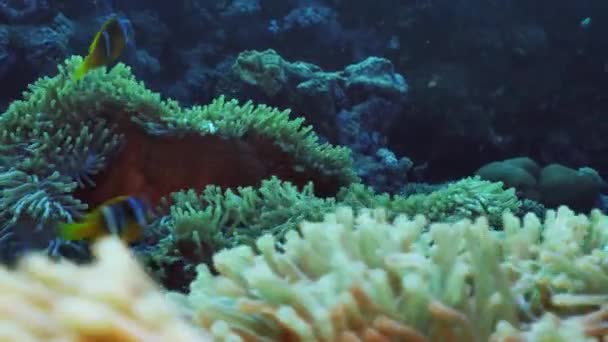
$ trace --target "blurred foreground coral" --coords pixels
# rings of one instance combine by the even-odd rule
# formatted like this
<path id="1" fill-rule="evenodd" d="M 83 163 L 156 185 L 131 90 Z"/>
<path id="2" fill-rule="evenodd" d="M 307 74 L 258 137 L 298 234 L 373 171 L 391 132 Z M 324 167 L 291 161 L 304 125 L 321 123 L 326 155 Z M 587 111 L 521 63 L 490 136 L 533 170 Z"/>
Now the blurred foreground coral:
<path id="1" fill-rule="evenodd" d="M 47 341 L 145 342 L 159 341 L 191 342 L 211 340 L 184 321 L 165 299 L 163 294 L 145 274 L 123 245 L 116 238 L 101 240 L 93 249 L 98 261 L 90 265 L 78 266 L 66 261 L 55 263 L 40 255 L 31 255 L 23 259 L 15 271 L 0 267 L 0 341 L 20 342 Z"/>
<path id="2" fill-rule="evenodd" d="M 191 284 L 189 296 L 172 295 L 182 303 L 189 303 L 195 320 L 211 331 L 216 339 L 224 341 L 433 341 L 439 342 L 474 341 L 594 341 L 607 335 L 608 311 L 603 308 L 608 301 L 607 265 L 608 218 L 596 211 L 589 216 L 578 215 L 562 206 L 558 211 L 548 211 L 544 223 L 531 213 L 521 221 L 510 213 L 504 215 L 503 231 L 492 230 L 485 218 L 448 223 L 430 223 L 421 215 L 411 218 L 402 215 L 388 221 L 386 210 L 362 210 L 358 216 L 349 208 L 339 208 L 319 223 L 305 222 L 300 225 L 300 232 L 293 230 L 286 234 L 285 243 L 268 234 L 258 239 L 255 248 L 241 246 L 217 252 L 212 260 L 219 275 L 212 274 L 204 263 L 198 267 L 198 278 Z"/>
<path id="3" fill-rule="evenodd" d="M 287 231 L 283 242 L 268 233 L 257 239 L 255 246 L 241 245 L 219 251 L 213 257 L 214 273 L 204 263 L 197 266 L 198 276 L 192 283 L 188 294 L 174 293 L 163 294 L 148 278 L 123 246 L 115 239 L 102 240 L 93 247 L 98 260 L 90 265 L 77 266 L 67 262 L 54 263 L 41 256 L 29 256 L 22 260 L 16 271 L 0 269 L 0 341 L 232 341 L 315 341 L 510 342 L 539 341 L 576 342 L 599 341 L 608 335 L 608 264 L 608 217 L 595 210 L 589 216 L 577 214 L 565 207 L 547 211 L 544 222 L 531 213 L 520 219 L 507 211 L 503 216 L 502 230 L 494 230 L 485 218 L 446 223 L 429 222 L 423 215 L 390 217 L 385 209 L 360 209 L 339 207 L 315 222 L 301 222 L 299 229 Z M 165 298 L 175 305 L 175 312 Z"/>

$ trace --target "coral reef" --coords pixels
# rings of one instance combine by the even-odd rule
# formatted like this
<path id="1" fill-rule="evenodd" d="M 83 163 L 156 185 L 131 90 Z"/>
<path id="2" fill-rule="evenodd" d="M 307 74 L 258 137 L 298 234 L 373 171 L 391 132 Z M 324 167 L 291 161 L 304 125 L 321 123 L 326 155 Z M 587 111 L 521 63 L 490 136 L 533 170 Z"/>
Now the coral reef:
<path id="1" fill-rule="evenodd" d="M 94 246 L 95 262 L 85 266 L 78 266 L 65 261 L 55 263 L 40 255 L 30 255 L 20 261 L 16 270 L 9 270 L 0 266 L 0 340 L 5 341 L 113 341 L 135 342 L 154 341 L 194 342 L 211 341 L 210 337 L 178 315 L 179 310 L 165 299 L 163 293 L 146 275 L 119 240 L 110 238 L 99 242 Z"/>
<path id="2" fill-rule="evenodd" d="M 529 341 L 588 342 L 608 339 L 608 199 L 604 177 L 608 169 L 606 54 L 607 3 L 603 0 L 518 2 L 506 1 L 408 1 L 278 0 L 96 1 L 0 0 L 0 113 L 0 341 L 325 341 L 510 342 Z M 142 197 L 156 217 L 143 228 L 143 238 L 128 248 L 115 238 L 70 242 L 57 237 L 57 225 L 78 220 L 90 209 L 118 195 Z M 85 53 L 93 35 L 109 16 L 117 16 L 133 33 L 119 63 L 93 70 L 78 82 L 71 77 L 83 58 L 69 55 Z"/>
<path id="3" fill-rule="evenodd" d="M 390 60 L 396 73 L 408 76 L 408 103 L 385 120 L 392 129 L 385 134 L 390 150 L 398 156 L 407 156 L 418 164 L 428 162 L 427 180 L 440 181 L 468 176 L 482 164 L 515 155 L 528 155 L 544 164 L 559 163 L 574 168 L 590 165 L 603 174 L 608 166 L 606 154 L 597 152 L 606 148 L 605 133 L 608 127 L 602 119 L 606 104 L 602 97 L 608 87 L 601 75 L 607 50 L 603 41 L 605 4 L 600 0 L 574 4 L 567 0 L 556 0 L 557 4 L 472 1 L 465 3 L 423 0 L 402 2 L 391 0 L 380 3 L 353 3 L 329 0 L 303 1 L 254 0 L 224 1 L 185 1 L 171 4 L 161 1 L 84 1 L 2 0 L 0 6 L 0 74 L 11 80 L 0 95 L 0 105 L 5 105 L 38 77 L 52 73 L 55 62 L 75 53 L 84 54 L 101 18 L 116 13 L 130 20 L 138 38 L 132 56 L 124 56 L 136 73 L 151 88 L 187 104 L 206 103 L 225 90 L 222 80 L 231 74 L 231 66 L 242 51 L 272 49 L 288 60 L 312 63 L 325 70 L 339 70 L 373 56 Z M 325 135 L 323 124 L 338 120 L 332 104 L 310 94 L 314 104 L 325 108 L 301 111 L 297 103 L 263 102 L 275 107 L 295 109 L 299 113 L 322 116 L 321 124 L 308 118 L 318 132 Z M 590 16 L 595 13 L 592 26 L 578 27 L 581 20 Z M 71 25 L 59 25 L 70 30 L 59 29 L 55 23 L 58 19 Z M 455 154 L 460 162 L 453 164 Z"/>
<path id="4" fill-rule="evenodd" d="M 399 215 L 391 223 L 383 210 L 365 210 L 356 216 L 350 208 L 340 208 L 320 223 L 305 222 L 300 227 L 300 232 L 290 231 L 282 244 L 269 234 L 257 239 L 255 251 L 247 245 L 221 251 L 214 256 L 214 265 L 220 275 L 212 275 L 206 265 L 199 265 L 197 278 L 192 284 L 187 299 L 178 294 L 172 295 L 181 302 L 187 301 L 194 312 L 194 320 L 211 331 L 218 340 L 272 341 L 286 339 L 298 341 L 373 340 L 379 339 L 418 341 L 533 341 L 550 339 L 556 341 L 586 341 L 604 336 L 605 310 L 598 308 L 606 302 L 607 283 L 601 276 L 605 270 L 608 218 L 595 211 L 589 217 L 577 215 L 563 206 L 557 211 L 549 211 L 543 224 L 534 214 L 527 215 L 522 221 L 507 213 L 504 217 L 504 232 L 500 234 L 490 229 L 485 219 L 459 221 L 451 224 L 428 222 L 422 215 L 411 218 Z M 597 310 L 594 314 L 583 316 L 590 311 Z M 560 314 L 566 319 L 559 323 Z"/>

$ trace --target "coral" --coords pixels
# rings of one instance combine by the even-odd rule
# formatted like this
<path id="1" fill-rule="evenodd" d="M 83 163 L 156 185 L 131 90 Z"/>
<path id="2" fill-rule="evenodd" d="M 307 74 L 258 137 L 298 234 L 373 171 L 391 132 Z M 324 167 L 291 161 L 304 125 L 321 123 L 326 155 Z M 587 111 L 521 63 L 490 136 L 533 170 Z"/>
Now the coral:
<path id="1" fill-rule="evenodd" d="M 406 157 L 397 158 L 393 152 L 386 147 L 388 143 L 386 134 L 393 124 L 401 109 L 400 105 L 385 99 L 373 96 L 369 99 L 353 107 L 349 110 L 342 110 L 337 114 L 336 123 L 337 141 L 341 144 L 352 148 L 357 172 L 365 184 L 372 186 L 376 191 L 396 192 L 401 187 L 408 183 L 408 172 L 413 166 L 412 161 Z"/>
<path id="2" fill-rule="evenodd" d="M 55 172 L 45 176 L 32 175 L 16 169 L 12 168 L 8 170 L 0 170 L 0 262 L 13 262 L 18 255 L 30 249 L 42 250 L 47 249 L 50 255 L 56 255 L 59 251 L 66 252 L 76 258 L 86 258 L 87 253 L 77 250 L 73 254 L 75 245 L 64 244 L 55 240 L 54 224 L 59 221 L 71 221 L 82 214 L 88 206 L 72 196 L 77 184 L 72 179 Z"/>
<path id="3" fill-rule="evenodd" d="M 606 311 L 598 308 L 605 303 L 608 284 L 605 278 L 608 236 L 608 218 L 595 211 L 590 216 L 576 215 L 564 206 L 557 211 L 548 211 L 544 224 L 530 213 L 521 221 L 507 212 L 504 217 L 504 233 L 493 232 L 484 217 L 475 221 L 463 220 L 452 224 L 430 223 L 421 215 L 411 218 L 399 215 L 390 223 L 384 210 L 365 210 L 356 216 L 350 208 L 340 208 L 320 223 L 304 222 L 298 231 L 289 231 L 284 242 L 279 242 L 270 234 L 257 239 L 255 248 L 240 246 L 218 252 L 213 259 L 218 275 L 213 275 L 205 264 L 197 268 L 198 274 L 187 296 L 172 294 L 173 299 L 187 303 L 194 312 L 194 320 L 211 332 L 217 340 L 271 341 L 276 340 L 305 341 L 367 340 L 450 341 L 522 341 L 527 340 L 583 341 L 605 337 Z"/>
<path id="4" fill-rule="evenodd" d="M 603 320 L 606 315 L 606 310 L 600 310 L 589 314 L 577 316 L 563 320 L 555 315 L 549 313 L 545 314 L 542 318 L 535 322 L 528 328 L 523 331 L 514 327 L 507 322 L 500 322 L 497 326 L 496 332 L 492 337 L 491 342 L 509 342 L 542 341 L 567 342 L 573 341 L 582 342 L 593 342 L 598 340 L 592 336 L 602 337 L 603 333 L 595 332 L 602 327 L 599 327 L 598 320 Z"/>
<path id="5" fill-rule="evenodd" d="M 399 197 L 390 207 L 396 212 L 412 215 L 417 214 L 422 214 L 432 221 L 451 221 L 480 216 L 486 216 L 492 226 L 499 225 L 503 212 L 508 211 L 515 213 L 519 211 L 520 202 L 516 196 L 514 188 L 504 189 L 502 182 L 492 182 L 484 181 L 476 177 L 472 177 L 455 182 L 439 190 L 426 195 L 414 195 L 407 197 Z"/>
<path id="6" fill-rule="evenodd" d="M 3 229 L 15 223 L 24 216 L 32 218 L 41 225 L 51 221 L 71 221 L 86 209 L 86 205 L 71 196 L 77 184 L 70 179 L 55 172 L 44 178 L 36 175 L 31 175 L 15 169 L 11 169 L 6 172 L 0 173 L 0 212 L 3 217 Z"/>
<path id="7" fill-rule="evenodd" d="M 403 76 L 396 72 L 392 63 L 388 59 L 377 57 L 369 57 L 359 63 L 348 66 L 344 70 L 344 76 L 346 80 L 345 86 L 348 94 L 357 103 L 364 99 L 369 98 L 371 93 L 378 96 L 396 100 L 399 102 L 403 100 L 398 98 L 405 96 L 408 91 L 408 86 Z"/>
<path id="8" fill-rule="evenodd" d="M 260 188 L 240 187 L 235 190 L 228 189 L 224 191 L 216 186 L 208 186 L 199 195 L 193 190 L 174 193 L 169 216 L 163 220 L 158 233 L 162 235 L 156 247 L 141 254 L 146 263 L 165 287 L 172 289 L 185 289 L 193 278 L 195 266 L 201 263 L 211 264 L 212 255 L 223 248 L 233 247 L 240 244 L 253 245 L 258 237 L 268 232 L 281 240 L 287 232 L 293 229 L 303 220 L 318 220 L 334 207 L 334 200 L 315 197 L 312 182 L 299 190 L 293 185 L 273 177 L 262 182 Z"/>
<path id="9" fill-rule="evenodd" d="M 273 50 L 267 50 L 262 52 L 254 51 L 246 51 L 240 54 L 232 68 L 232 72 L 240 79 L 253 86 L 258 86 L 267 96 L 271 97 L 277 95 L 284 86 L 287 81 L 287 77 L 283 66 L 284 60 Z"/>
<path id="10" fill-rule="evenodd" d="M 387 138 L 386 134 L 390 129 L 402 108 L 399 104 L 378 97 L 372 96 L 370 99 L 358 104 L 347 110 L 343 110 L 339 112 L 336 119 L 338 140 L 341 144 L 346 144 L 351 147 L 354 151 L 364 154 L 369 155 L 383 146 L 387 146 Z"/>
<path id="11" fill-rule="evenodd" d="M 20 261 L 16 271 L 0 267 L 0 341 L 123 341 L 128 342 L 161 341 L 191 342 L 212 340 L 205 333 L 192 326 L 179 316 L 176 308 L 166 301 L 163 294 L 147 276 L 131 256 L 125 246 L 117 239 L 109 238 L 96 243 L 94 250 L 97 259 L 92 265 L 78 266 L 65 261 L 55 263 L 40 255 L 31 255 Z"/>
<path id="12" fill-rule="evenodd" d="M 207 185 L 230 186 L 253 185 L 272 174 L 302 185 L 313 179 L 319 195 L 333 195 L 340 186 L 357 180 L 348 149 L 320 143 L 310 127 L 303 125 L 303 118 L 289 119 L 289 112 L 250 103 L 241 104 L 220 97 L 208 105 L 182 108 L 175 101 L 162 99 L 134 78 L 128 67 L 120 63 L 108 71 L 101 69 L 90 72 L 82 81 L 74 82 L 70 74 L 82 61 L 82 57 L 72 57 L 59 67 L 58 76 L 42 78 L 31 85 L 23 100 L 14 101 L 0 117 L 0 143 L 3 147 L 0 159 L 15 161 L 14 170 L 0 170 L 0 172 L 20 172 L 36 179 L 45 179 L 51 175 L 61 182 L 62 195 L 68 204 L 79 199 L 92 206 L 119 195 L 129 194 L 147 197 L 155 205 L 161 197 L 182 189 L 202 189 Z M 16 208 L 4 200 L 2 218 L 17 217 Z M 25 188 L 35 194 L 48 193 L 26 184 L 47 184 L 41 182 L 25 183 L 23 187 L 13 181 L 14 187 Z M 65 214 L 55 219 L 70 220 Z M 0 191 L 13 191 L 3 185 Z M 68 185 L 75 181 L 80 187 Z"/>
<path id="13" fill-rule="evenodd" d="M 33 113 L 47 113 L 54 122 L 68 123 L 81 122 L 86 118 L 107 120 L 109 130 L 116 124 L 115 134 L 124 134 L 127 146 L 122 150 L 142 154 L 143 145 L 134 151 L 128 142 L 130 138 L 141 144 L 153 144 L 156 138 L 158 146 L 151 146 L 162 152 L 163 145 L 179 145 L 179 140 L 183 140 L 186 153 L 188 138 L 197 143 L 198 155 L 203 153 L 201 146 L 211 145 L 218 150 L 213 152 L 230 154 L 230 149 L 247 149 L 236 142 L 230 144 L 230 139 L 245 141 L 252 145 L 248 153 L 284 154 L 276 158 L 292 159 L 297 174 L 304 174 L 307 168 L 334 178 L 340 184 L 347 184 L 356 180 L 347 149 L 318 143 L 316 135 L 299 119 L 289 120 L 289 111 L 281 111 L 265 106 L 256 106 L 251 103 L 240 105 L 235 101 L 227 101 L 222 96 L 208 105 L 183 109 L 174 101 L 160 99 L 160 95 L 148 90 L 133 78 L 128 67 L 119 64 L 107 73 L 104 69 L 92 71 L 82 82 L 73 82 L 70 77 L 70 71 L 83 60 L 79 57 L 72 57 L 61 67 L 58 75 L 52 78 L 42 78 L 31 86 L 23 101 L 15 101 L 2 116 L 1 126 L 3 143 L 16 144 L 23 143 L 25 132 L 38 129 L 45 121 L 35 117 Z M 280 170 L 275 170 L 275 174 L 281 174 Z M 207 163 L 203 168 L 209 168 Z"/>
<path id="14" fill-rule="evenodd" d="M 414 215 L 427 213 L 431 219 L 452 222 L 465 218 L 486 215 L 493 225 L 499 225 L 503 211 L 521 214 L 520 203 L 514 195 L 514 190 L 502 190 L 502 184 L 470 179 L 461 181 L 430 193 L 413 195 L 409 197 L 375 193 L 372 189 L 361 184 L 355 184 L 341 190 L 335 198 L 320 198 L 314 195 L 312 182 L 301 189 L 274 177 L 263 182 L 259 188 L 243 187 L 222 191 L 218 186 L 209 186 L 199 194 L 192 190 L 173 194 L 168 215 L 158 222 L 150 235 L 150 244 L 155 247 L 144 249 L 140 254 L 141 258 L 164 286 L 171 289 L 185 289 L 194 276 L 194 269 L 199 263 L 211 264 L 212 255 L 222 249 L 239 245 L 254 246 L 256 238 L 269 233 L 280 241 L 303 220 L 319 220 L 325 214 L 334 210 L 337 205 L 346 205 L 356 209 L 369 208 L 387 208 L 387 216 L 392 219 L 400 214 Z M 530 204 L 525 209 L 539 209 Z"/>
<path id="15" fill-rule="evenodd" d="M 504 189 L 502 182 L 494 182 L 484 181 L 475 176 L 455 182 L 429 193 L 423 193 L 406 196 L 390 196 L 386 194 L 375 194 L 371 189 L 359 184 L 355 184 L 341 190 L 337 197 L 339 203 L 357 208 L 375 208 L 382 207 L 387 209 L 390 215 L 402 214 L 413 215 L 422 214 L 432 221 L 456 221 L 461 219 L 482 216 L 486 216 L 492 226 L 499 225 L 504 211 L 509 211 L 515 214 L 520 212 L 520 202 L 516 196 L 514 188 Z"/>
<path id="16" fill-rule="evenodd" d="M 12 146 L 13 152 L 21 156 L 11 167 L 34 174 L 44 175 L 56 172 L 67 176 L 77 182 L 82 187 L 95 185 L 91 178 L 106 166 L 107 161 L 119 148 L 124 139 L 122 135 L 113 133 L 113 127 L 102 118 L 96 118 L 92 115 L 80 114 L 71 114 L 59 116 L 45 113 L 24 114 L 23 120 L 31 120 L 35 125 L 30 129 L 14 131 L 6 129 L 0 133 L 7 145 Z"/>
<path id="17" fill-rule="evenodd" d="M 18 96 L 25 84 L 40 74 L 43 58 L 61 53 L 84 52 L 101 15 L 119 11 L 133 20 L 141 60 L 130 63 L 136 71 L 141 68 L 146 84 L 166 94 L 177 84 L 184 100 L 206 104 L 213 95 L 223 92 L 215 87 L 237 55 L 245 50 L 272 48 L 290 60 L 302 60 L 335 70 L 372 56 L 382 56 L 392 61 L 397 73 L 411 74 L 410 88 L 413 94 L 399 121 L 408 123 L 396 126 L 386 135 L 394 152 L 429 162 L 427 177 L 442 180 L 468 175 L 479 166 L 500 156 L 525 154 L 547 163 L 557 162 L 572 166 L 590 165 L 605 173 L 608 166 L 608 154 L 596 153 L 608 147 L 605 139 L 608 123 L 603 121 L 604 102 L 594 102 L 603 92 L 592 77 L 603 62 L 603 49 L 595 50 L 589 47 L 602 44 L 601 35 L 596 34 L 597 17 L 590 29 L 569 30 L 564 22 L 576 23 L 589 15 L 583 12 L 602 11 L 601 4 L 575 6 L 566 0 L 559 0 L 555 10 L 565 6 L 573 10 L 555 11 L 544 17 L 530 2 L 520 3 L 475 0 L 469 11 L 455 3 L 428 0 L 404 1 L 391 0 L 381 3 L 349 3 L 345 1 L 284 1 L 268 0 L 151 2 L 147 3 L 103 0 L 79 1 L 4 0 L 0 2 L 18 10 L 29 8 L 28 4 L 46 2 L 51 7 L 44 19 L 24 23 L 46 24 L 59 11 L 79 25 L 66 44 L 54 42 L 49 31 L 29 25 L 9 25 L 14 28 L 38 33 L 26 37 L 27 45 L 16 38 L 7 47 L 0 68 L 14 72 L 3 75 L 12 81 L 5 83 L 2 102 Z M 309 110 L 294 104 L 278 103 L 253 99 L 280 108 L 290 107 L 297 113 L 333 119 L 336 112 Z M 453 164 L 454 153 L 480 147 L 476 153 L 458 154 L 458 169 L 445 166 Z M 559 87 L 562 74 L 554 70 L 563 70 L 571 82 L 569 88 Z M 203 87 L 198 87 L 199 79 L 192 83 L 192 74 L 199 75 L 204 70 Z M 196 53 L 202 40 L 209 47 L 204 55 Z M 330 107 L 324 98 L 315 103 L 307 100 L 302 103 Z M 550 44 L 550 37 L 565 37 L 562 44 Z M 278 29 L 274 35 L 266 29 L 271 20 Z M 539 127 L 530 122 L 544 123 L 542 135 L 536 134 Z M 556 93 L 555 103 L 548 105 L 547 97 Z M 569 57 L 584 59 L 572 65 Z M 434 144 L 420 143 L 421 138 L 432 140 Z M 466 25 L 462 30 L 453 30 L 456 24 Z M 562 56 L 548 62 L 544 56 Z M 191 32 L 205 32 L 203 39 Z M 530 115 L 530 108 L 537 108 L 533 119 Z M 571 121 L 573 113 L 582 120 Z M 156 62 L 163 67 L 157 73 Z"/>

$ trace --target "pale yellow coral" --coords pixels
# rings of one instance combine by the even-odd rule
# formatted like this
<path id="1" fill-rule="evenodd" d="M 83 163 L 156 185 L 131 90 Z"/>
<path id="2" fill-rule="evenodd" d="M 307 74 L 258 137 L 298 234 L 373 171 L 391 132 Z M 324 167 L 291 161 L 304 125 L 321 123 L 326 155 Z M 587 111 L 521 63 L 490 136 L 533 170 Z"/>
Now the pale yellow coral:
<path id="1" fill-rule="evenodd" d="M 219 274 L 212 274 L 206 265 L 200 265 L 189 295 L 172 294 L 168 297 L 182 310 L 180 314 L 167 303 L 163 294 L 148 278 L 120 242 L 113 239 L 103 240 L 93 249 L 98 258 L 94 264 L 78 266 L 67 262 L 54 263 L 41 256 L 30 256 L 21 261 L 16 271 L 0 268 L 0 341 L 127 341 L 205 341 L 213 338 L 218 341 L 295 341 L 526 342 L 531 341 L 579 342 L 598 341 L 608 337 L 608 261 L 608 217 L 597 211 L 588 216 L 578 215 L 564 207 L 548 212 L 544 222 L 530 214 L 521 221 L 509 213 L 504 215 L 503 231 L 493 231 L 485 218 L 448 223 L 429 223 L 422 215 L 411 218 L 400 216 L 389 222 L 385 210 L 363 210 L 358 215 L 348 208 L 340 208 L 320 222 L 303 222 L 298 231 L 291 230 L 282 242 L 269 235 L 258 238 L 255 248 L 241 246 L 221 251 L 214 256 L 214 265 Z"/>
<path id="2" fill-rule="evenodd" d="M 594 211 L 590 216 L 578 215 L 564 207 L 548 213 L 544 223 L 530 214 L 522 222 L 510 214 L 504 214 L 504 231 L 492 231 L 486 219 L 429 224 L 423 216 L 411 218 L 400 216 L 390 223 L 384 210 L 364 211 L 358 215 L 343 207 L 319 223 L 304 222 L 298 231 L 287 232 L 285 242 L 279 242 L 269 235 L 257 239 L 256 250 L 243 246 L 219 252 L 214 256 L 214 266 L 220 275 L 213 275 L 205 265 L 199 266 L 197 279 L 193 282 L 187 300 L 197 322 L 209 330 L 218 340 L 231 341 L 473 341 L 586 341 L 590 338 L 608 336 L 608 314 L 601 310 L 591 316 L 583 316 L 608 301 L 608 284 L 603 281 L 607 270 L 606 255 L 608 217 Z"/>
<path id="3" fill-rule="evenodd" d="M 15 342 L 44 341 L 149 342 L 158 341 L 193 342 L 210 340 L 204 333 L 189 325 L 165 299 L 164 295 L 147 276 L 119 240 L 110 238 L 95 244 L 94 252 L 98 259 L 92 264 L 79 266 L 65 261 L 56 263 L 40 255 L 31 255 L 22 260 L 15 271 L 0 267 L 0 341 Z"/>
<path id="4" fill-rule="evenodd" d="M 491 338 L 490 342 L 530 342 L 539 341 L 562 342 L 593 342 L 598 340 L 590 336 L 586 336 L 584 326 L 578 319 L 572 319 L 562 320 L 550 313 L 547 313 L 539 320 L 535 322 L 523 331 L 515 328 L 507 322 L 499 322 L 496 332 Z"/>

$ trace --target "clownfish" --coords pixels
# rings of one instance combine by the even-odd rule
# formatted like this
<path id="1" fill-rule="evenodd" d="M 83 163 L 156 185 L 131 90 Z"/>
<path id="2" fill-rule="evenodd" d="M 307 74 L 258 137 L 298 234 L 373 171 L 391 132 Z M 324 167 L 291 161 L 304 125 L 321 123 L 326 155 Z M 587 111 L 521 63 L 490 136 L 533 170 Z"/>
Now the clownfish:
<path id="1" fill-rule="evenodd" d="M 125 48 L 130 42 L 130 32 L 128 21 L 113 16 L 106 21 L 101 28 L 95 35 L 93 40 L 89 48 L 88 54 L 83 62 L 75 71 L 73 75 L 73 80 L 78 80 L 85 76 L 88 71 L 99 67 L 108 65 L 114 62 L 123 52 Z"/>
<path id="2" fill-rule="evenodd" d="M 58 236 L 65 240 L 95 239 L 102 236 L 113 235 L 120 237 L 124 242 L 131 243 L 137 241 L 142 237 L 144 228 L 148 226 L 149 222 L 153 216 L 152 212 L 146 202 L 138 198 L 131 196 L 119 196 L 103 203 L 85 216 L 81 222 L 69 223 L 65 223 L 58 226 Z"/>

